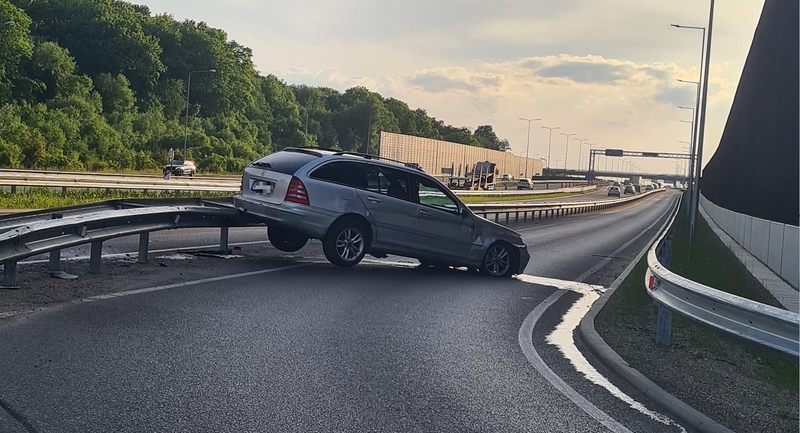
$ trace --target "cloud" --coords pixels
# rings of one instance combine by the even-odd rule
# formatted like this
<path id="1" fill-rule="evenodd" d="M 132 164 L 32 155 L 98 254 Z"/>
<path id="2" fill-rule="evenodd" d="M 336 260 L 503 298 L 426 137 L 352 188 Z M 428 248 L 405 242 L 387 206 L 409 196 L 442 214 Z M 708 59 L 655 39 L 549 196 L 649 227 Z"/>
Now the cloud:
<path id="1" fill-rule="evenodd" d="M 478 91 L 480 87 L 461 79 L 455 78 L 451 78 L 443 74 L 433 71 L 428 71 L 407 78 L 406 82 L 421 89 L 429 92 L 436 93 L 451 91 L 464 91 L 473 92 Z"/>

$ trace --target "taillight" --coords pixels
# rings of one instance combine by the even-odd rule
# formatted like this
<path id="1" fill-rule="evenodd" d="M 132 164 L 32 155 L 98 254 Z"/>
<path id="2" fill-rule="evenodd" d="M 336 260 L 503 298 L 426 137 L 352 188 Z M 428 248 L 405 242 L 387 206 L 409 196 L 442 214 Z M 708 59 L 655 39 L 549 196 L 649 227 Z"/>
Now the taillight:
<path id="1" fill-rule="evenodd" d="M 305 186 L 301 180 L 293 176 L 289 184 L 285 198 L 286 201 L 292 202 L 305 205 L 310 205 L 309 200 L 308 194 Z"/>

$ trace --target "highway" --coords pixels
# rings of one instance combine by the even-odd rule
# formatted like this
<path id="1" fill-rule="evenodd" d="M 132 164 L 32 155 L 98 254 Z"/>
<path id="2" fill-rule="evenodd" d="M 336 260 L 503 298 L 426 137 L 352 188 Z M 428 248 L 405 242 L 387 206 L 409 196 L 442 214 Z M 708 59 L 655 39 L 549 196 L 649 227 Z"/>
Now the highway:
<path id="1" fill-rule="evenodd" d="M 458 270 L 421 269 L 404 259 L 370 260 L 346 271 L 324 263 L 319 242 L 312 242 L 290 259 L 268 247 L 261 259 L 236 265 L 237 272 L 254 272 L 246 276 L 229 275 L 216 280 L 69 305 L 20 318 L 0 328 L 0 408 L 0 425 L 10 432 L 277 431 L 371 431 L 502 432 L 525 431 L 594 432 L 681 432 L 642 396 L 611 375 L 578 345 L 594 372 L 579 371 L 565 354 L 576 346 L 568 338 L 555 345 L 546 340 L 569 309 L 587 293 L 610 284 L 657 231 L 678 196 L 671 191 L 605 211 L 513 226 L 522 234 L 532 256 L 524 276 L 508 280 L 493 279 Z M 152 250 L 216 244 L 219 232 L 204 229 L 152 234 Z M 231 244 L 267 245 L 264 228 L 231 229 Z M 107 254 L 136 251 L 135 237 L 106 242 Z M 595 376 L 606 377 L 616 388 L 601 387 Z M 627 402 L 611 393 L 626 395 Z"/>

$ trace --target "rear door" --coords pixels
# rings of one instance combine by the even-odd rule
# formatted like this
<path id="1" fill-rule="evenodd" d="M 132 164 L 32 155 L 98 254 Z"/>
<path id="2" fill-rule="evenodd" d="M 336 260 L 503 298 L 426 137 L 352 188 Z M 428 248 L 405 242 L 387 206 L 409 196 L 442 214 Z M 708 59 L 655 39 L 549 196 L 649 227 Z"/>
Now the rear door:
<path id="1" fill-rule="evenodd" d="M 375 241 L 383 245 L 407 247 L 413 246 L 413 239 L 415 231 L 415 204 L 410 201 L 408 173 L 402 170 L 366 163 L 362 163 L 366 166 L 366 187 L 357 191 L 360 198 L 374 220 L 376 229 Z"/>

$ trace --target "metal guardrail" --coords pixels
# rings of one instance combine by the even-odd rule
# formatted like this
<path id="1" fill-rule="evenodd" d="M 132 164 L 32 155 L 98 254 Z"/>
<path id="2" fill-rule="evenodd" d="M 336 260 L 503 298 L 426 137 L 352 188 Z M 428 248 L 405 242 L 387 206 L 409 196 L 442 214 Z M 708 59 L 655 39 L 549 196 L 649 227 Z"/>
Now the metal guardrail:
<path id="1" fill-rule="evenodd" d="M 498 203 L 472 204 L 468 206 L 474 213 L 487 219 L 492 219 L 499 223 L 502 215 L 505 223 L 511 223 L 513 214 L 513 222 L 525 221 L 537 219 L 545 219 L 606 209 L 637 200 L 649 195 L 665 191 L 664 189 L 656 189 L 629 197 L 612 200 L 607 200 L 579 202 L 529 204 L 522 205 L 513 203 Z"/>
<path id="2" fill-rule="evenodd" d="M 62 197 L 66 195 L 67 189 L 72 188 L 140 190 L 165 191 L 193 191 L 237 193 L 241 186 L 241 177 L 192 177 L 172 176 L 169 180 L 157 175 L 71 172 L 2 169 L 0 173 L 0 186 L 10 187 L 12 193 L 16 193 L 17 187 L 32 187 L 61 188 Z M 563 192 L 563 188 L 588 185 L 586 181 L 559 181 L 533 181 L 537 185 L 545 184 L 547 192 L 539 192 L 542 190 L 507 190 L 503 189 L 487 190 L 455 190 L 456 195 L 513 195 L 517 194 L 522 195 Z M 550 189 L 551 185 L 559 188 Z"/>
<path id="3" fill-rule="evenodd" d="M 648 269 L 645 279 L 648 294 L 658 303 L 657 343 L 668 345 L 671 339 L 671 312 L 676 313 L 717 330 L 770 349 L 796 360 L 800 354 L 800 315 L 724 292 L 691 280 L 671 272 L 668 268 L 671 255 L 671 247 L 678 207 L 677 206 L 669 226 L 663 232 L 647 254 Z"/>
<path id="4" fill-rule="evenodd" d="M 100 273 L 102 242 L 112 238 L 139 234 L 138 262 L 147 263 L 149 232 L 179 228 L 220 227 L 220 250 L 228 251 L 228 227 L 263 225 L 261 221 L 252 219 L 243 212 L 230 204 L 204 200 L 142 199 L 137 200 L 116 200 L 92 204 L 9 215 L 0 217 L 0 261 L 3 265 L 3 287 L 12 288 L 16 286 L 16 270 L 18 261 L 39 254 L 50 252 L 49 269 L 51 275 L 66 278 L 74 277 L 60 271 L 60 249 L 91 243 L 89 273 Z M 496 222 L 501 214 L 505 214 L 507 223 L 513 212 L 518 222 L 520 213 L 527 219 L 527 215 L 537 212 L 540 219 L 591 211 L 617 206 L 664 190 L 655 190 L 633 197 L 609 201 L 536 204 L 482 204 L 470 206 L 476 214 L 483 216 L 494 213 Z"/>

